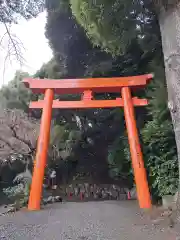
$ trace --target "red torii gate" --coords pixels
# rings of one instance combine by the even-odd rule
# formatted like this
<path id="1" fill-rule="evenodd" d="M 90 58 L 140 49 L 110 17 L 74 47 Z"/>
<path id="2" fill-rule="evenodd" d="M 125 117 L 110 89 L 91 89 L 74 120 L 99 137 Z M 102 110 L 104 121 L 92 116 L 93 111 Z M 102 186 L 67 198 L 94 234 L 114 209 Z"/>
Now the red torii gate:
<path id="1" fill-rule="evenodd" d="M 40 205 L 42 192 L 42 188 L 47 157 L 50 132 L 50 128 L 52 115 L 52 109 L 62 108 L 60 109 L 77 108 L 81 109 L 86 108 L 101 108 L 120 107 L 124 107 L 124 112 L 130 149 L 135 178 L 138 199 L 140 208 L 151 208 L 151 200 L 144 163 L 139 140 L 134 111 L 134 106 L 144 106 L 148 104 L 147 99 L 139 99 L 136 97 L 131 97 L 131 89 L 135 89 L 145 87 L 149 81 L 153 78 L 153 74 L 146 74 L 146 75 L 126 77 L 104 78 L 75 79 L 61 80 L 35 79 L 26 79 L 23 81 L 26 87 L 29 87 L 33 93 L 45 94 L 44 98 L 45 99 L 30 103 L 30 108 L 43 109 L 39 136 L 36 156 L 29 200 L 28 207 L 29 210 L 40 210 Z M 117 92 L 121 93 L 122 98 L 117 98 L 114 100 L 93 100 L 93 93 L 99 93 L 102 92 Z M 64 101 L 54 100 L 54 94 L 78 94 L 82 94 L 82 99 L 79 101 Z"/>

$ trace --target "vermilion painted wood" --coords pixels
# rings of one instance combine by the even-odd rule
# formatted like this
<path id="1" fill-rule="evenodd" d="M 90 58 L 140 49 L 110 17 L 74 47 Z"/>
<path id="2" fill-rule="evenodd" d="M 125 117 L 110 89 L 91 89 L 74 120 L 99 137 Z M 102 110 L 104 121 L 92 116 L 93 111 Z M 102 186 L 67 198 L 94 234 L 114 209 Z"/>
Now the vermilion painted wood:
<path id="1" fill-rule="evenodd" d="M 84 91 L 82 96 L 82 100 L 92 100 L 93 98 L 93 94 L 91 90 L 86 90 L 88 91 Z"/>
<path id="2" fill-rule="evenodd" d="M 52 108 L 55 109 L 70 109 L 68 108 L 75 109 L 79 109 L 98 108 L 105 108 L 118 107 L 122 107 L 124 106 L 123 101 L 121 98 L 118 98 L 114 100 L 90 100 L 72 101 L 64 101 L 54 100 L 53 103 Z M 144 99 L 133 98 L 132 100 L 134 106 L 144 106 L 148 105 L 148 100 Z M 38 100 L 40 101 L 32 102 L 31 102 L 29 107 L 32 109 L 42 109 L 44 106 L 44 100 Z"/>
<path id="3" fill-rule="evenodd" d="M 136 185 L 138 199 L 139 201 L 140 208 L 146 209 L 151 208 L 152 204 L 151 203 L 151 199 L 147 180 L 146 171 L 144 165 L 143 157 L 140 144 L 137 127 L 136 124 L 134 108 L 132 100 L 130 88 L 126 87 L 121 89 L 122 97 L 124 104 L 124 111 L 125 119 L 127 130 L 130 149 L 132 161 L 132 166 L 133 166 Z"/>
<path id="4" fill-rule="evenodd" d="M 145 74 L 147 75 L 136 76 L 126 77 L 104 78 L 100 78 L 78 79 L 57 80 L 41 79 L 34 79 L 28 78 L 23 81 L 26 87 L 28 87 L 35 93 L 44 93 L 46 88 L 47 89 L 53 89 L 55 94 L 66 94 L 81 93 L 88 90 L 92 90 L 94 93 L 103 92 L 120 92 L 121 88 L 124 87 L 130 87 L 132 88 L 143 87 L 153 78 L 153 74 Z"/>
<path id="5" fill-rule="evenodd" d="M 120 107 L 124 107 L 126 125 L 127 127 L 129 142 L 136 183 L 139 202 L 141 208 L 151 208 L 151 202 L 147 180 L 146 174 L 143 161 L 141 149 L 138 136 L 134 112 L 134 106 L 143 106 L 148 104 L 146 99 L 131 98 L 130 88 L 143 87 L 147 84 L 149 80 L 153 78 L 153 74 L 147 74 L 147 75 L 131 77 L 115 78 L 85 79 L 63 80 L 46 80 L 28 79 L 24 80 L 25 85 L 31 88 L 32 91 L 38 93 L 45 93 L 45 99 L 37 102 L 32 102 L 30 106 L 32 108 L 43 108 L 39 139 L 38 140 L 37 152 L 34 169 L 28 207 L 29 210 L 39 210 L 41 198 L 43 179 L 47 155 L 50 130 L 50 126 L 52 113 L 52 108 L 89 108 Z M 121 92 L 122 98 L 118 98 L 114 100 L 92 100 L 92 92 Z M 54 93 L 66 94 L 79 93 L 84 93 L 81 101 L 65 101 L 53 100 Z"/>
<path id="6" fill-rule="evenodd" d="M 40 206 L 43 186 L 44 174 L 47 158 L 48 149 L 50 134 L 50 130 L 52 114 L 52 106 L 54 95 L 53 91 L 51 89 L 47 89 L 45 93 L 44 104 L 41 121 L 40 130 L 38 141 L 34 168 L 32 181 L 29 199 L 28 206 L 28 210 L 40 210 Z"/>

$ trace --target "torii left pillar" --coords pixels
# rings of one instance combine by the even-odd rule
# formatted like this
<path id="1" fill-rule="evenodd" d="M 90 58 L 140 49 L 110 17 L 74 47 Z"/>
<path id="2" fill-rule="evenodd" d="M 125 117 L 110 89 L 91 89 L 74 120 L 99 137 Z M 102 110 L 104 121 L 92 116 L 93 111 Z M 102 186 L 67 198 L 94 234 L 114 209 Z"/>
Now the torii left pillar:
<path id="1" fill-rule="evenodd" d="M 46 167 L 48 149 L 50 134 L 50 130 L 52 114 L 52 107 L 54 95 L 54 93 L 52 89 L 48 89 L 45 91 L 44 104 L 41 121 L 40 132 L 38 142 L 37 151 L 35 161 L 34 171 L 32 181 L 30 195 L 29 197 L 28 210 L 39 210 L 40 208 L 41 199 L 42 193 L 42 188 L 43 184 L 45 167 Z"/>

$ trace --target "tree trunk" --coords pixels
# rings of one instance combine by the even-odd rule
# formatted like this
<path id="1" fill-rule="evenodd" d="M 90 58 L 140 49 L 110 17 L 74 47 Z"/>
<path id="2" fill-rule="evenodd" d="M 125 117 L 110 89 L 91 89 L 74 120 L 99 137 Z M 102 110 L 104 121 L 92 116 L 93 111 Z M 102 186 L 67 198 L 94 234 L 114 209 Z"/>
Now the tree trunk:
<path id="1" fill-rule="evenodd" d="M 165 67 L 166 77 L 168 92 L 168 106 L 171 113 L 172 120 L 174 129 L 177 148 L 178 159 L 179 165 L 179 194 L 180 192 L 180 4 L 177 5 L 168 9 L 162 8 L 159 14 L 159 21 L 161 33 L 162 41 L 162 45 L 164 56 Z M 180 209 L 180 193 L 177 202 L 178 209 Z"/>

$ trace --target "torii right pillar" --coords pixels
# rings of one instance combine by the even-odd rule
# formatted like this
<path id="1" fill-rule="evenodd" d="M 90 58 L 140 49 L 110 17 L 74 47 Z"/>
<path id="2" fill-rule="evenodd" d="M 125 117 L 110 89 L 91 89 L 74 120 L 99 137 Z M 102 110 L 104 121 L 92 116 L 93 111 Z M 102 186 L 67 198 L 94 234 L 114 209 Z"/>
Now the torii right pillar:
<path id="1" fill-rule="evenodd" d="M 136 185 L 137 195 L 139 202 L 140 208 L 144 209 L 148 209 L 152 207 L 150 194 L 147 180 L 147 176 L 146 171 L 144 165 L 143 157 L 140 145 L 140 143 L 137 129 L 135 117 L 134 107 L 131 94 L 131 91 L 129 87 L 123 87 L 121 90 L 122 97 L 124 106 L 124 113 L 129 143 L 132 162 L 132 163 Z"/>

